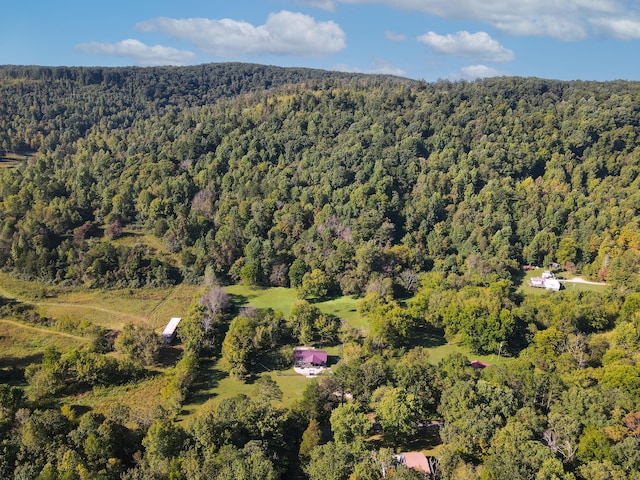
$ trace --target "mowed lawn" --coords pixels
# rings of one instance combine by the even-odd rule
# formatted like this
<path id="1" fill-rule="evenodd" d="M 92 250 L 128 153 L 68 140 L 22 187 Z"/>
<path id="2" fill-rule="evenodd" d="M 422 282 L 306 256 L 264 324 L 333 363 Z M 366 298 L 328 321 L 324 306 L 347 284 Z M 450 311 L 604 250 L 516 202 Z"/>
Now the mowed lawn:
<path id="1" fill-rule="evenodd" d="M 192 393 L 188 396 L 180 416 L 180 421 L 187 425 L 191 423 L 198 415 L 215 407 L 220 401 L 242 394 L 252 397 L 256 392 L 255 382 L 247 383 L 241 381 L 223 371 L 219 361 L 210 360 L 202 362 L 199 378 Z M 263 371 L 257 374 L 255 379 L 268 376 L 274 380 L 282 392 L 282 399 L 274 404 L 289 408 L 296 400 L 300 399 L 307 384 L 315 380 L 298 374 L 291 368 L 280 371 Z"/>
<path id="2" fill-rule="evenodd" d="M 249 287 L 242 285 L 232 285 L 224 288 L 232 297 L 237 306 L 251 306 L 257 308 L 269 308 L 283 313 L 287 318 L 290 314 L 292 305 L 299 300 L 295 289 L 282 287 L 266 288 Z M 357 311 L 357 306 L 359 299 L 349 296 L 342 296 L 314 303 L 323 313 L 333 315 L 346 321 L 353 327 L 366 331 L 368 327 L 367 322 L 361 318 Z"/>
<path id="3" fill-rule="evenodd" d="M 495 354 L 487 355 L 481 355 L 473 354 L 467 347 L 456 342 L 451 342 L 438 346 L 429 348 L 429 358 L 430 362 L 436 365 L 445 358 L 452 354 L 457 353 L 464 355 L 466 357 L 471 361 L 476 360 L 493 365 L 503 365 L 513 360 L 513 358 L 500 355 L 499 356 L 497 351 Z"/>

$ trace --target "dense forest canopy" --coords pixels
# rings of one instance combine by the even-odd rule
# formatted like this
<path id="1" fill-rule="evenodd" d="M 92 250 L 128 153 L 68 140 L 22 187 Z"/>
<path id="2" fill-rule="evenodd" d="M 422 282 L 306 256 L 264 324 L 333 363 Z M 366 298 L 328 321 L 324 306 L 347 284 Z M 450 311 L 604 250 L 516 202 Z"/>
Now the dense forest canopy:
<path id="1" fill-rule="evenodd" d="M 640 82 L 564 82 L 530 78 L 496 78 L 473 82 L 421 82 L 398 78 L 236 64 L 188 67 L 94 68 L 0 67 L 0 268 L 14 276 L 56 286 L 57 291 L 125 287 L 124 291 L 182 283 L 207 286 L 194 298 L 179 327 L 180 359 L 156 372 L 160 347 L 156 333 L 145 324 L 127 324 L 111 343 L 91 320 L 48 319 L 16 299 L 0 299 L 0 320 L 20 325 L 19 321 L 88 337 L 85 348 L 48 349 L 26 367 L 0 368 L 0 418 L 0 477 L 46 479 L 340 479 L 425 478 L 392 458 L 399 449 L 435 436 L 437 479 L 639 479 L 640 463 Z M 340 356 L 330 374 L 311 381 L 285 409 L 277 382 L 258 369 L 289 370 L 294 344 L 333 348 Z M 118 402 L 106 413 L 71 404 L 93 388 L 113 388 L 155 377 L 162 380 L 161 403 L 150 417 L 137 418 Z M 206 404 L 191 423 L 175 423 L 200 374 L 203 358 L 242 382 L 255 381 L 253 393 Z M 592 290 L 571 289 L 540 295 L 521 289 L 524 265 L 550 266 L 605 283 Z M 222 285 L 295 287 L 298 297 L 287 315 L 271 309 L 241 308 Z M 341 295 L 359 296 L 358 313 L 368 327 L 363 331 L 320 309 L 320 300 Z M 460 352 L 432 362 L 434 340 L 459 344 L 474 354 L 492 354 L 496 364 L 475 370 Z"/>
<path id="2" fill-rule="evenodd" d="M 208 267 L 220 280 L 287 286 L 292 263 L 309 271 L 318 267 L 330 277 L 334 291 L 359 294 L 374 277 L 391 277 L 401 285 L 400 272 L 438 270 L 468 283 L 483 284 L 514 273 L 522 263 L 546 265 L 553 260 L 631 291 L 639 288 L 637 268 L 640 244 L 638 232 L 640 84 L 627 82 L 599 83 L 510 78 L 428 84 L 391 77 L 373 77 L 306 70 L 230 64 L 177 68 L 76 68 L 4 67 L 0 70 L 0 151 L 35 154 L 19 168 L 3 170 L 0 186 L 0 264 L 17 273 L 49 281 L 111 285 L 200 279 Z M 173 251 L 181 251 L 181 263 L 170 263 L 152 251 L 121 252 L 100 240 L 99 228 L 116 234 L 127 225 L 154 232 Z M 124 256 L 137 256 L 145 270 L 126 272 L 121 268 Z"/>

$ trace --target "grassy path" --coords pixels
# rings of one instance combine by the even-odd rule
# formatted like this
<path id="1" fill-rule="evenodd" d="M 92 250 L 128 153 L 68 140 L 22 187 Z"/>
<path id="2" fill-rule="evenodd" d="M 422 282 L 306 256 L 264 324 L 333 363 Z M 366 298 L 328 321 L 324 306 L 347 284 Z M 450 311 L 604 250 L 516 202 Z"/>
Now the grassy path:
<path id="1" fill-rule="evenodd" d="M 191 300 L 190 290 L 182 285 L 160 289 L 139 290 L 134 294 L 131 289 L 125 289 L 109 291 L 71 290 L 59 292 L 52 296 L 43 296 L 42 288 L 35 282 L 21 281 L 0 273 L 0 295 L 8 300 L 43 309 L 46 315 L 55 317 L 66 316 L 81 318 L 88 318 L 93 322 L 106 328 L 117 330 L 127 323 L 131 323 L 158 328 L 166 323 L 165 316 L 182 316 Z"/>
<path id="2" fill-rule="evenodd" d="M 7 319 L 0 319 L 0 323 L 3 323 L 22 328 L 28 330 L 35 331 L 48 334 L 52 334 L 73 339 L 85 341 L 86 338 L 68 333 L 66 332 L 62 332 L 42 327 L 37 327 L 29 325 L 24 324 L 19 322 Z"/>
<path id="3" fill-rule="evenodd" d="M 147 323 L 150 315 L 146 316 L 135 315 L 123 312 L 92 305 L 81 304 L 69 302 L 55 302 L 47 301 L 25 300 L 21 300 L 16 296 L 2 287 L 0 287 L 0 295 L 6 299 L 18 301 L 27 305 L 38 306 L 63 307 L 81 309 L 88 309 L 114 315 L 116 316 L 129 318 L 133 320 L 140 321 Z M 161 303 L 165 301 L 174 292 L 172 291 Z M 158 307 L 156 306 L 154 310 Z"/>
<path id="4" fill-rule="evenodd" d="M 176 286 L 158 303 L 154 306 L 152 310 L 148 313 L 147 318 L 151 318 L 159 311 L 161 307 L 169 302 L 171 298 L 175 297 L 176 293 L 177 293 L 179 286 Z"/>
<path id="5" fill-rule="evenodd" d="M 65 307 L 92 310 L 110 314 L 121 317 L 126 317 L 137 321 L 148 322 L 148 317 L 144 316 L 135 315 L 105 308 L 92 305 L 87 305 L 74 303 L 64 302 L 36 301 L 26 301 L 22 302 L 28 305 L 58 307 Z"/>

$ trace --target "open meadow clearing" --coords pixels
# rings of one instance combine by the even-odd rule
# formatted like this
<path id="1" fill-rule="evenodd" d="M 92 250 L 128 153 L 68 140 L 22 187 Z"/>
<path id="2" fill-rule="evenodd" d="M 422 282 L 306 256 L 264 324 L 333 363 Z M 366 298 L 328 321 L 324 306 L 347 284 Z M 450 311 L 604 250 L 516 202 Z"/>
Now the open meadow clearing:
<path id="1" fill-rule="evenodd" d="M 110 330 L 120 330 L 127 323 L 150 326 L 159 334 L 171 316 L 185 316 L 194 297 L 204 290 L 200 287 L 184 284 L 167 288 L 101 290 L 53 288 L 34 282 L 17 280 L 1 273 L 2 286 L 0 292 L 4 296 L 33 305 L 41 315 L 56 319 L 84 320 Z M 63 400 L 67 403 L 105 413 L 115 401 L 127 406 L 140 418 L 151 418 L 153 409 L 162 403 L 161 391 L 167 381 L 166 374 L 176 360 L 171 360 L 154 369 L 151 377 L 125 385 L 94 389 Z M 30 362 L 37 362 L 45 348 L 51 345 L 62 351 L 82 346 L 88 340 L 70 334 L 21 324 L 9 319 L 0 321 L 0 361 L 17 363 L 23 368 Z M 188 395 L 180 415 L 181 421 L 188 424 L 200 411 L 221 400 L 240 394 L 251 396 L 256 388 L 252 383 L 245 383 L 229 375 L 222 370 L 219 359 L 203 359 L 199 377 Z M 249 306 L 261 309 L 271 308 L 288 316 L 294 303 L 298 300 L 295 288 L 252 288 L 241 285 L 232 285 L 224 288 L 232 297 L 236 308 Z M 471 354 L 468 348 L 455 342 L 448 343 L 438 334 L 421 332 L 415 339 L 415 344 L 428 346 L 430 350 L 430 361 L 435 364 L 453 352 L 494 365 L 509 362 L 508 358 L 496 354 L 480 356 Z M 272 370 L 265 366 L 259 366 L 256 377 L 271 376 L 283 393 L 282 406 L 288 407 L 300 397 L 306 385 L 314 380 L 297 374 L 290 368 L 283 370 Z M 368 322 L 357 312 L 358 299 L 348 295 L 314 303 L 322 312 L 342 319 L 365 334 L 368 330 Z M 341 345 L 325 348 L 335 363 L 340 358 Z"/>
<path id="2" fill-rule="evenodd" d="M 281 312 L 286 316 L 290 315 L 292 305 L 298 300 L 296 289 L 282 287 L 264 288 L 247 287 L 243 285 L 232 285 L 224 288 L 232 297 L 236 306 L 251 306 L 257 308 L 269 308 Z M 313 303 L 324 313 L 335 316 L 346 321 L 353 327 L 366 331 L 368 325 L 361 317 L 357 311 L 358 299 L 351 296 L 341 296 Z"/>
<path id="3" fill-rule="evenodd" d="M 184 316 L 198 287 L 184 284 L 173 287 L 138 289 L 114 289 L 108 290 L 92 289 L 50 288 L 35 282 L 17 280 L 5 274 L 0 274 L 0 294 L 34 306 L 45 316 L 56 318 L 66 317 L 81 320 L 88 320 L 96 325 L 112 330 L 120 330 L 127 323 L 146 325 L 160 331 L 164 328 L 168 319 L 174 316 Z"/>
<path id="4" fill-rule="evenodd" d="M 563 290 L 575 292 L 586 291 L 603 292 L 611 287 L 603 282 L 595 282 L 586 280 L 582 277 L 565 271 L 562 271 L 555 274 L 555 278 L 559 278 Z M 522 279 L 519 287 L 518 292 L 526 294 L 541 295 L 548 291 L 543 288 L 536 288 L 529 285 L 528 283 L 531 278 L 540 277 L 545 269 L 541 268 L 535 268 L 535 269 L 523 272 Z"/>
<path id="5" fill-rule="evenodd" d="M 48 329 L 25 325 L 9 318 L 1 318 L 0 323 L 0 370 L 14 368 L 23 368 L 34 362 L 39 362 L 43 353 L 47 348 L 52 347 L 62 350 L 80 347 L 87 343 L 87 339 L 82 337 L 62 332 L 58 332 Z"/>

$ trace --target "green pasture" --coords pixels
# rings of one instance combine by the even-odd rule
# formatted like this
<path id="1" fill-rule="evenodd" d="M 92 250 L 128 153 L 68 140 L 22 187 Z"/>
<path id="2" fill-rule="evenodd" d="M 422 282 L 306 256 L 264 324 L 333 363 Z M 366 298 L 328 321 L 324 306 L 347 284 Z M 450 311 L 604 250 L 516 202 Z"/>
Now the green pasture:
<path id="1" fill-rule="evenodd" d="M 185 316 L 194 297 L 202 291 L 202 287 L 184 284 L 167 288 L 100 290 L 48 287 L 38 283 L 19 280 L 0 273 L 0 295 L 33 304 L 41 314 L 54 318 L 85 319 L 108 329 L 119 330 L 127 322 L 149 325 L 159 332 L 171 316 Z M 149 378 L 129 385 L 94 390 L 72 397 L 63 399 L 64 403 L 106 413 L 114 403 L 120 403 L 129 407 L 133 418 L 151 418 L 153 410 L 161 404 L 162 398 L 160 392 L 167 380 L 163 372 L 171 362 L 159 369 Z M 0 322 L 0 362 L 21 361 L 27 364 L 37 360 L 47 346 L 54 345 L 63 350 L 82 345 L 85 339 L 47 329 L 41 329 L 10 322 L 5 319 Z M 198 380 L 181 413 L 181 420 L 188 423 L 201 411 L 222 400 L 239 394 L 254 395 L 255 386 L 250 383 L 244 383 L 226 374 L 217 361 L 204 360 Z M 225 286 L 237 306 L 250 306 L 277 310 L 288 316 L 294 303 L 298 300 L 295 289 L 283 288 L 253 288 L 242 285 Z M 484 356 L 472 355 L 469 350 L 455 342 L 448 343 L 435 332 L 422 332 L 416 335 L 414 344 L 430 347 L 431 361 L 435 364 L 451 353 L 461 353 L 471 360 L 476 359 L 492 364 L 499 364 L 510 360 L 496 355 Z M 270 370 L 264 366 L 257 376 L 270 375 L 283 392 L 282 406 L 289 406 L 300 397 L 306 385 L 312 380 L 296 374 L 292 368 L 282 371 Z M 358 298 L 343 296 L 316 303 L 320 310 L 343 319 L 352 326 L 366 332 L 367 322 L 357 312 Z M 341 357 L 341 346 L 326 348 L 333 359 Z"/>
<path id="2" fill-rule="evenodd" d="M 244 285 L 232 285 L 224 288 L 232 297 L 236 305 L 241 306 L 251 306 L 257 308 L 271 308 L 275 311 L 281 311 L 287 318 L 290 314 L 292 306 L 298 299 L 295 289 L 282 287 L 266 288 L 248 287 Z M 347 321 L 352 327 L 366 330 L 368 326 L 365 321 L 361 318 L 357 311 L 358 299 L 348 296 L 342 296 L 314 303 L 323 313 L 327 314 L 334 315 Z"/>
<path id="3" fill-rule="evenodd" d="M 251 287 L 243 285 L 231 285 L 224 288 L 231 296 L 235 305 L 239 307 L 246 306 L 251 306 L 257 308 L 271 308 L 275 311 L 280 311 L 286 316 L 290 316 L 291 306 L 297 299 L 295 289 L 280 287 L 267 288 Z"/>
<path id="4" fill-rule="evenodd" d="M 457 353 L 461 354 L 468 358 L 470 361 L 477 360 L 493 365 L 502 365 L 511 361 L 512 358 L 499 355 L 497 353 L 489 355 L 480 355 L 474 354 L 466 347 L 454 341 L 455 342 L 447 343 L 441 345 L 429 348 L 429 358 L 431 363 L 437 364 L 445 358 L 452 354 Z"/>
<path id="5" fill-rule="evenodd" d="M 226 373 L 222 369 L 219 361 L 209 360 L 202 363 L 198 380 L 192 394 L 188 397 L 181 413 L 181 421 L 188 424 L 202 412 L 214 407 L 222 400 L 242 394 L 252 397 L 256 390 L 255 382 L 245 383 Z M 270 376 L 276 383 L 282 392 L 282 400 L 275 403 L 288 408 L 301 396 L 305 386 L 314 379 L 307 378 L 294 372 L 293 368 L 280 371 L 264 371 L 258 374 L 256 378 Z"/>

